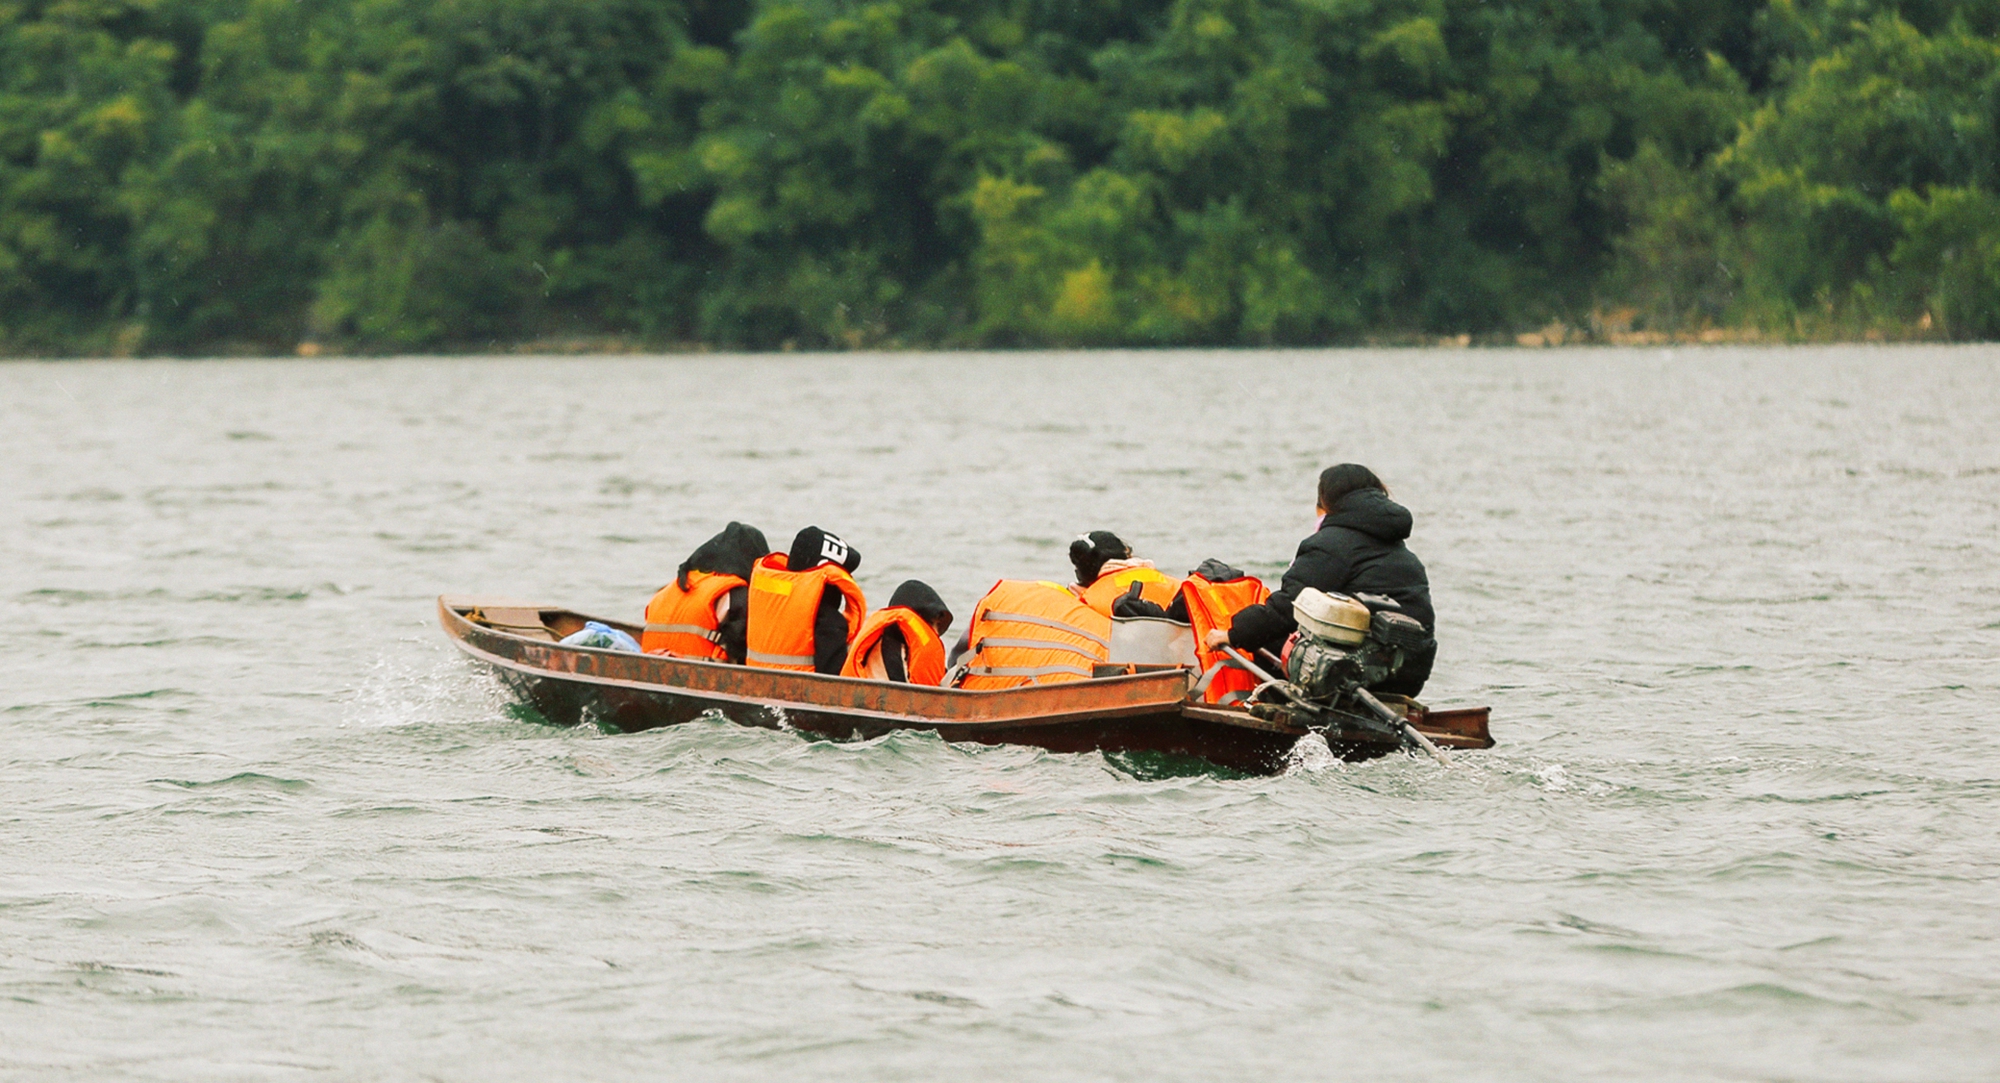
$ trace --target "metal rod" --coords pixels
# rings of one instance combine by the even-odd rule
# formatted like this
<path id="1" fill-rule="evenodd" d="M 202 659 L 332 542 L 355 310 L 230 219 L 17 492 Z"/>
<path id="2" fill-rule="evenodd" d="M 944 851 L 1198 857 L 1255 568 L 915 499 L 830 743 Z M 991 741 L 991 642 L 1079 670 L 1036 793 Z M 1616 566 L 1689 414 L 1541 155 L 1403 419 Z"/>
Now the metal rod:
<path id="1" fill-rule="evenodd" d="M 1255 664 L 1251 659 L 1232 646 L 1225 645 L 1222 651 L 1262 681 L 1271 682 L 1277 682 L 1279 678 L 1274 677 Z"/>
<path id="2" fill-rule="evenodd" d="M 1354 692 L 1360 701 L 1398 731 L 1404 740 L 1426 752 L 1440 764 L 1448 768 L 1452 764 L 1446 754 L 1398 713 L 1383 703 L 1365 688 L 1357 688 Z M 1267 685 L 1276 687 L 1296 704 L 1308 705 L 1290 690 L 1289 685 L 1270 675 L 1234 647 L 1224 645 L 1223 652 Z"/>
<path id="3" fill-rule="evenodd" d="M 1365 688 L 1358 688 L 1355 692 L 1357 698 L 1386 721 L 1399 728 L 1405 740 L 1419 747 L 1447 768 L 1452 764 L 1446 754 L 1412 725 L 1401 715 L 1384 704 Z"/>

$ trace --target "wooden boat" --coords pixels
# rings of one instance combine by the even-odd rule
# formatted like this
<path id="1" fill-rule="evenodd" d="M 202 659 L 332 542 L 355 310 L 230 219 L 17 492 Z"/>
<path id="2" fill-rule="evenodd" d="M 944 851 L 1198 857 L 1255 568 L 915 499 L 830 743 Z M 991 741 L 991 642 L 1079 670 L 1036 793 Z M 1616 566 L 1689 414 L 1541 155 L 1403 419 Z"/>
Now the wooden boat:
<path id="1" fill-rule="evenodd" d="M 559 607 L 466 596 L 443 596 L 438 601 L 439 620 L 450 639 L 469 656 L 491 668 L 518 698 L 555 724 L 597 721 L 629 732 L 682 723 L 713 713 L 748 726 L 789 729 L 837 740 L 867 739 L 898 730 L 932 730 L 948 741 L 1030 745 L 1058 752 L 1146 752 L 1199 759 L 1253 775 L 1279 772 L 1304 728 L 1254 717 L 1249 711 L 1189 701 L 1190 673 L 1176 666 L 1100 665 L 1096 679 L 994 691 L 971 691 L 756 668 L 558 644 L 593 619 L 637 637 L 641 628 L 627 622 L 587 616 Z M 1487 707 L 1431 711 L 1411 700 L 1395 703 L 1437 745 L 1451 749 L 1490 748 Z M 1360 726 L 1327 731 L 1328 744 L 1341 757 L 1358 761 L 1398 750 L 1399 742 Z"/>

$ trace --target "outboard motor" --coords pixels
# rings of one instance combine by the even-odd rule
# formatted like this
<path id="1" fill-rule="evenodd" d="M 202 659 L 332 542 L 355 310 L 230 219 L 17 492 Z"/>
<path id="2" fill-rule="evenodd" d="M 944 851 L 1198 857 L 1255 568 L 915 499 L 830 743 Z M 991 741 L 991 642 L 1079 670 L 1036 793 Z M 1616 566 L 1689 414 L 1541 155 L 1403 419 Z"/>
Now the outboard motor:
<path id="1" fill-rule="evenodd" d="M 1346 594 L 1330 594 L 1309 588 L 1301 591 L 1292 608 L 1300 632 L 1287 659 L 1284 681 L 1269 680 L 1259 690 L 1251 711 L 1266 717 L 1280 718 L 1317 730 L 1354 726 L 1391 734 L 1447 763 L 1445 756 L 1398 713 L 1381 702 L 1368 689 L 1392 676 L 1411 658 L 1432 647 L 1432 637 L 1417 620 L 1394 609 L 1393 599 L 1380 598 L 1374 607 Z"/>
<path id="2" fill-rule="evenodd" d="M 1306 698 L 1336 707 L 1356 689 L 1378 684 L 1400 669 L 1408 659 L 1430 647 L 1433 639 L 1418 620 L 1390 608 L 1372 608 L 1354 597 L 1306 588 L 1294 602 L 1293 612 L 1300 631 L 1287 662 L 1286 676 Z"/>

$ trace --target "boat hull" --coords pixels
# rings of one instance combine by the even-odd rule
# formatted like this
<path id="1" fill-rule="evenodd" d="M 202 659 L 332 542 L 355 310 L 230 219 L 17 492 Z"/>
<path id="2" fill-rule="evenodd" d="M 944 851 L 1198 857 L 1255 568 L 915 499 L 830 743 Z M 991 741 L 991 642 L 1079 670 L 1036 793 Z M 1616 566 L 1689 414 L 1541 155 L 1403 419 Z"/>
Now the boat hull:
<path id="1" fill-rule="evenodd" d="M 515 697 L 556 725 L 593 722 L 633 733 L 716 715 L 747 726 L 792 730 L 834 740 L 864 740 L 899 730 L 932 730 L 945 740 L 1034 746 L 1057 752 L 1131 752 L 1200 758 L 1232 770 L 1256 774 L 1279 772 L 1304 729 L 1255 718 L 1246 712 L 1188 704 L 1186 672 L 1174 669 L 990 692 L 925 687 L 560 645 L 552 639 L 582 626 L 585 617 L 566 609 L 447 596 L 439 599 L 439 621 L 459 649 L 492 669 Z M 1430 713 L 1418 726 L 1447 747 L 1490 747 L 1484 707 L 1470 711 Z M 1368 731 L 1330 733 L 1328 745 L 1345 758 L 1362 759 L 1397 750 L 1398 743 Z"/>

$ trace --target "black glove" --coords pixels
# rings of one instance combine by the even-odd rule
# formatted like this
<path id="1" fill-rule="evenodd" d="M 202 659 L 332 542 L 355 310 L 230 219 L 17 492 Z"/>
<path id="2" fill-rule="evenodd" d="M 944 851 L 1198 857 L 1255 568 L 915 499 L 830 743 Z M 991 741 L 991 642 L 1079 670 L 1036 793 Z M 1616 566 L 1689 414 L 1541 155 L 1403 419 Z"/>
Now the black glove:
<path id="1" fill-rule="evenodd" d="M 1112 616 L 1117 617 L 1146 617 L 1165 618 L 1166 610 L 1158 605 L 1142 598 L 1143 584 L 1134 582 L 1126 593 L 1115 600 L 1112 607 Z"/>

